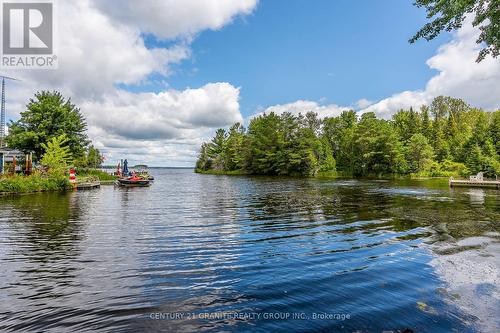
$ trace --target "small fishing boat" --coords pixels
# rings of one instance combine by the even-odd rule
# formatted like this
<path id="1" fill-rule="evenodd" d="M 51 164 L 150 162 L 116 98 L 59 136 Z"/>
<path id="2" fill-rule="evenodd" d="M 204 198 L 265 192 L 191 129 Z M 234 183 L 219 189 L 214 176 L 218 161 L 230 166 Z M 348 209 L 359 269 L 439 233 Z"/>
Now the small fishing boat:
<path id="1" fill-rule="evenodd" d="M 134 171 L 135 169 L 136 175 L 145 179 L 147 179 L 151 181 L 154 181 L 154 178 L 150 173 L 147 165 L 141 164 L 133 167 Z"/>
<path id="2" fill-rule="evenodd" d="M 123 186 L 149 186 L 150 184 L 150 180 L 135 176 L 131 176 L 133 177 L 121 178 L 117 180 L 118 185 Z"/>
<path id="3" fill-rule="evenodd" d="M 134 186 L 149 186 L 152 180 L 147 172 L 139 173 L 135 171 L 129 172 L 128 165 L 128 161 L 125 159 L 123 162 L 123 167 L 120 171 L 120 163 L 118 164 L 117 171 L 118 175 L 122 175 L 123 176 L 116 181 L 116 185 L 129 187 Z M 144 170 L 148 170 L 145 167 Z"/>

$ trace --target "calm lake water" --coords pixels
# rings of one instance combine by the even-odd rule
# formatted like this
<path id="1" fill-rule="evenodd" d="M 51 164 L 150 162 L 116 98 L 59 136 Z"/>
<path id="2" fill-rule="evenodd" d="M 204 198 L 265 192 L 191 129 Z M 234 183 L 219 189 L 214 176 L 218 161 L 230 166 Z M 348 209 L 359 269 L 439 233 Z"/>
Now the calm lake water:
<path id="1" fill-rule="evenodd" d="M 100 332 L 183 331 L 269 332 L 280 331 L 377 332 L 410 328 L 416 332 L 498 332 L 500 313 L 500 192 L 496 190 L 470 189 L 449 189 L 446 181 L 406 181 L 330 180 L 200 175 L 181 169 L 152 169 L 156 181 L 151 187 L 126 189 L 107 186 L 91 191 L 0 197 L 0 332 L 69 332 L 96 331 Z"/>

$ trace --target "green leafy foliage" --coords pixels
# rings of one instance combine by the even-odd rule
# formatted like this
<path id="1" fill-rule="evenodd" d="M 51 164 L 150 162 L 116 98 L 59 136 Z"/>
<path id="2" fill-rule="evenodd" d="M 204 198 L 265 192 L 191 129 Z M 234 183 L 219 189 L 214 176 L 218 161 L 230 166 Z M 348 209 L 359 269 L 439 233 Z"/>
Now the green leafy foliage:
<path id="1" fill-rule="evenodd" d="M 64 190 L 71 187 L 70 186 L 68 178 L 63 175 L 44 175 L 40 173 L 35 173 L 35 174 L 28 176 L 17 175 L 0 178 L 0 193 L 23 193 L 47 191 L 51 191 Z"/>
<path id="2" fill-rule="evenodd" d="M 17 121 L 10 123 L 9 130 L 9 135 L 5 138 L 9 147 L 19 149 L 25 152 L 34 152 L 34 159 L 38 161 L 45 152 L 43 145 L 50 140 L 55 137 L 65 134 L 67 138 L 67 144 L 71 153 L 74 158 L 78 158 L 84 155 L 87 146 L 89 142 L 86 133 L 86 123 L 79 109 L 68 99 L 63 98 L 59 92 L 53 92 L 43 91 L 35 94 L 35 98 L 30 100 L 27 106 L 27 110 L 21 113 L 21 118 Z"/>
<path id="3" fill-rule="evenodd" d="M 227 131 L 219 129 L 211 142 L 202 144 L 196 168 L 200 172 L 215 171 L 219 173 L 248 173 L 253 174 L 314 176 L 319 174 L 362 176 L 401 175 L 436 176 L 463 176 L 481 171 L 491 177 L 500 173 L 500 110 L 495 112 L 485 112 L 470 106 L 462 100 L 441 96 L 433 100 L 430 106 L 423 106 L 419 112 L 412 109 L 398 111 L 391 120 L 378 119 L 374 113 L 365 113 L 359 117 L 354 111 L 344 111 L 340 116 L 321 119 L 314 113 L 296 116 L 289 113 L 278 115 L 274 113 L 264 114 L 252 119 L 247 130 L 237 123 Z"/>
<path id="4" fill-rule="evenodd" d="M 21 113 L 21 118 L 15 122 L 11 122 L 7 139 L 8 146 L 27 152 L 34 152 L 34 158 L 49 171 L 44 173 L 36 173 L 30 176 L 12 176 L 0 178 L 0 192 L 16 193 L 61 190 L 70 187 L 66 171 L 70 165 L 76 165 L 85 172 L 85 176 L 82 171 L 81 177 L 98 177 L 102 180 L 114 180 L 116 177 L 95 169 L 101 166 L 104 159 L 99 150 L 93 146 L 88 146 L 89 142 L 86 133 L 86 123 L 78 108 L 68 99 L 63 98 L 61 93 L 43 91 L 35 94 L 35 98 L 30 100 L 27 106 L 27 110 Z"/>
<path id="5" fill-rule="evenodd" d="M 319 135 L 322 122 L 315 113 L 309 113 L 304 116 L 294 116 L 289 113 L 279 114 L 272 113 L 257 117 L 252 120 L 247 131 L 238 123 L 231 127 L 228 133 L 221 129 L 217 130 L 216 134 L 210 143 L 202 144 L 196 167 L 198 171 L 216 170 L 223 171 L 231 171 L 240 170 L 246 173 L 280 175 L 315 175 L 320 171 L 335 170 L 335 162 L 329 142 Z"/>
<path id="6" fill-rule="evenodd" d="M 104 156 L 100 153 L 99 149 L 96 148 L 92 145 L 90 145 L 84 154 L 80 157 L 74 160 L 74 161 L 75 166 L 82 168 L 92 168 L 96 169 L 101 167 L 104 160 Z"/>
<path id="7" fill-rule="evenodd" d="M 45 151 L 45 153 L 40 161 L 42 165 L 48 167 L 50 172 L 54 173 L 63 174 L 67 168 L 72 158 L 69 146 L 67 146 L 69 140 L 65 134 L 55 137 L 50 140 L 45 144 L 42 144 L 42 146 Z"/>
<path id="8" fill-rule="evenodd" d="M 76 172 L 77 180 L 80 181 L 85 177 L 90 178 L 96 178 L 102 181 L 110 181 L 118 179 L 118 176 L 116 176 L 105 171 L 99 170 L 100 169 L 80 168 L 76 168 Z"/>
<path id="9" fill-rule="evenodd" d="M 407 152 L 407 160 L 410 164 L 410 172 L 418 173 L 426 170 L 433 161 L 434 151 L 432 147 L 429 143 L 427 139 L 424 135 L 420 133 L 415 133 L 410 139 L 408 143 L 406 148 Z"/>
<path id="10" fill-rule="evenodd" d="M 500 2 L 497 0 L 415 0 L 414 4 L 419 7 L 424 7 L 427 12 L 427 18 L 433 20 L 424 25 L 409 41 L 412 43 L 421 38 L 428 40 L 432 40 L 443 31 L 450 31 L 458 29 L 461 27 L 467 15 L 474 15 L 472 26 L 478 26 L 481 31 L 477 43 L 486 45 L 479 53 L 477 60 L 478 62 L 482 60 L 489 54 L 496 58 L 500 53 Z"/>

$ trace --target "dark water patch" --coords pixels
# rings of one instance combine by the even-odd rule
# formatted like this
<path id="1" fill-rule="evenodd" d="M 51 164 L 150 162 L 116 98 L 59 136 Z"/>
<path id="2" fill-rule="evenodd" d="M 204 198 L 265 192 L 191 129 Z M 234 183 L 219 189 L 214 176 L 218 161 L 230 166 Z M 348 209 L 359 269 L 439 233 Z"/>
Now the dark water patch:
<path id="1" fill-rule="evenodd" d="M 124 189 L 107 187 L 94 191 L 67 193 L 52 193 L 0 198 L 0 331 L 66 332 L 71 331 L 124 332 L 153 331 L 262 331 L 333 331 L 337 332 L 399 330 L 410 328 L 416 332 L 461 332 L 492 331 L 499 317 L 498 295 L 500 198 L 497 190 L 448 189 L 446 181 L 374 181 L 212 176 L 192 174 L 190 170 L 154 169 L 155 183 L 149 188 Z"/>

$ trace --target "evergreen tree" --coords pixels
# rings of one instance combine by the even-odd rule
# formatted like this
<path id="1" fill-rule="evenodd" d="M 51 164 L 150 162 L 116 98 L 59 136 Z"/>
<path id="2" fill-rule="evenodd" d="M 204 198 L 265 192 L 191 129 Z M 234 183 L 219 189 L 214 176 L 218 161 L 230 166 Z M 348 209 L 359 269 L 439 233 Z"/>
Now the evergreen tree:
<path id="1" fill-rule="evenodd" d="M 92 145 L 88 148 L 88 150 L 86 156 L 86 164 L 88 167 L 97 168 L 101 167 L 104 158 L 101 154 L 99 150 Z"/>
<path id="2" fill-rule="evenodd" d="M 251 173 L 260 174 L 275 174 L 282 173 L 285 166 L 279 167 L 287 162 L 284 159 L 284 141 L 283 134 L 279 127 L 280 119 L 275 113 L 272 112 L 268 115 L 264 114 L 251 120 L 248 130 L 248 139 L 249 149 L 247 150 L 246 163 Z M 289 128 L 286 135 L 293 135 L 293 128 Z"/>
<path id="3" fill-rule="evenodd" d="M 494 145 L 496 148 L 497 156 L 500 156 L 500 110 L 496 110 L 492 115 L 492 119 L 489 131 L 490 132 L 490 136 Z"/>
<path id="4" fill-rule="evenodd" d="M 200 152 L 196 163 L 196 170 L 199 171 L 206 171 L 211 169 L 212 167 L 212 160 L 210 156 L 209 155 L 209 144 L 204 142 L 201 146 Z"/>
<path id="5" fill-rule="evenodd" d="M 440 96 L 433 100 L 430 107 L 423 105 L 419 113 L 411 109 L 398 111 L 391 120 L 378 119 L 374 113 L 364 113 L 359 120 L 355 111 L 343 111 L 340 116 L 321 119 L 312 112 L 297 116 L 286 112 L 280 115 L 274 113 L 264 114 L 252 119 L 247 130 L 238 122 L 227 131 L 219 128 L 210 143 L 202 145 L 196 167 L 200 172 L 213 169 L 227 171 L 239 170 L 252 174 L 313 176 L 320 172 L 336 170 L 344 174 L 357 176 L 403 174 L 454 175 L 483 171 L 489 176 L 500 173 L 500 110 L 492 113 L 473 108 L 461 100 Z"/>
<path id="6" fill-rule="evenodd" d="M 210 143 L 208 147 L 208 154 L 213 158 L 212 165 L 213 168 L 219 170 L 225 170 L 225 161 L 227 160 L 226 153 L 226 139 L 227 141 L 226 131 L 223 129 L 217 129 L 216 134 Z"/>
<path id="7" fill-rule="evenodd" d="M 431 121 L 429 115 L 429 107 L 425 105 L 421 107 L 421 116 L 422 120 L 421 133 L 429 140 L 431 140 L 433 136 L 432 127 Z"/>
<path id="8" fill-rule="evenodd" d="M 434 156 L 434 152 L 432 147 L 429 143 L 426 137 L 422 134 L 419 133 L 412 136 L 407 147 L 407 159 L 409 162 L 410 172 L 418 173 L 425 170 L 430 164 Z"/>
<path id="9" fill-rule="evenodd" d="M 225 168 L 227 170 L 241 170 L 243 167 L 244 158 L 243 153 L 245 130 L 243 126 L 239 123 L 235 123 L 229 130 L 229 133 L 227 139 L 226 145 Z"/>

